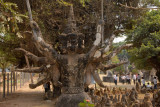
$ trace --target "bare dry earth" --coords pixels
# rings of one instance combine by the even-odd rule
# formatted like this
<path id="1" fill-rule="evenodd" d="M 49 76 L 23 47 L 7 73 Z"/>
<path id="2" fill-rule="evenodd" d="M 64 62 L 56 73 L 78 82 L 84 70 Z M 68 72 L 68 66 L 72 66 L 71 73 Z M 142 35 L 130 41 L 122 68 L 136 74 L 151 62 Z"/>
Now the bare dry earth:
<path id="1" fill-rule="evenodd" d="M 17 90 L 16 91 L 16 92 L 8 96 L 4 99 L 2 100 L 4 101 L 0 102 L 0 107 L 54 107 L 54 101 L 47 100 L 43 100 L 44 90 L 43 88 L 42 90 L 42 86 L 38 87 L 35 89 L 30 89 L 28 85 L 29 84 L 24 84 L 26 85 L 21 88 Z"/>
<path id="2" fill-rule="evenodd" d="M 18 89 L 17 91 L 16 89 L 16 92 L 11 94 L 4 99 L 3 100 L 2 102 L 0 99 L 0 107 L 54 107 L 55 103 L 55 100 L 49 101 L 51 100 L 43 100 L 44 92 L 44 88 L 43 90 L 42 86 L 38 87 L 35 89 L 30 89 L 28 85 L 28 83 L 26 83 L 23 87 Z M 118 87 L 132 89 L 130 88 L 134 87 L 133 82 L 132 85 L 126 84 L 125 85 L 120 83 L 119 82 L 117 86 L 116 87 L 114 83 L 109 83 L 105 82 L 103 83 L 109 87 L 109 88 Z M 143 99 L 144 98 L 144 94 L 140 94 L 138 95 L 139 99 Z M 94 85 L 91 85 L 91 87 L 94 87 Z M 104 75 L 101 75 L 101 79 L 102 77 Z M 0 96 L 1 98 L 1 94 Z"/>

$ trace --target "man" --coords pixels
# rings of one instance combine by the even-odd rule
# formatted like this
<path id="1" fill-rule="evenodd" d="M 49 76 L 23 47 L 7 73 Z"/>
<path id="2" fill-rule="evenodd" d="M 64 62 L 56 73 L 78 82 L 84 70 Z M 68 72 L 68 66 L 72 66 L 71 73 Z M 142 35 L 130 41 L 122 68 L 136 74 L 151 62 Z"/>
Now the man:
<path id="1" fill-rule="evenodd" d="M 131 84 L 130 80 L 131 82 L 131 78 L 129 74 L 127 74 L 126 79 L 127 79 L 127 83 L 130 84 Z"/>
<path id="2" fill-rule="evenodd" d="M 50 82 L 48 82 L 43 85 L 43 86 L 45 90 L 45 95 L 44 99 L 47 100 L 48 100 L 49 96 L 47 95 L 50 93 L 48 93 L 50 90 Z"/>
<path id="3" fill-rule="evenodd" d="M 123 85 L 125 82 L 126 77 L 123 75 L 121 78 L 122 80 Z"/>
<path id="4" fill-rule="evenodd" d="M 136 75 L 134 73 L 133 77 L 133 81 L 135 86 L 136 80 Z"/>
<path id="5" fill-rule="evenodd" d="M 139 73 L 137 77 L 137 78 L 140 85 L 141 85 L 141 77 Z"/>
<path id="6" fill-rule="evenodd" d="M 118 79 L 117 74 L 114 78 L 115 85 L 117 85 L 117 81 Z"/>
<path id="7" fill-rule="evenodd" d="M 154 85 L 154 89 L 157 89 L 157 78 L 155 76 L 153 80 Z"/>
<path id="8" fill-rule="evenodd" d="M 142 77 L 142 84 L 143 84 L 142 88 L 146 88 L 145 81 L 144 77 Z"/>

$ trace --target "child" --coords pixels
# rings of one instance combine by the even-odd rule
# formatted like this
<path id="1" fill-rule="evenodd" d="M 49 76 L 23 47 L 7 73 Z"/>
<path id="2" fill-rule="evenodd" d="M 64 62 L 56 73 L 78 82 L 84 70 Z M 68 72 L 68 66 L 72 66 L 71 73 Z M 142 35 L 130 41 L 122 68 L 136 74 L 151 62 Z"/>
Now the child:
<path id="1" fill-rule="evenodd" d="M 152 87 L 149 83 L 148 81 L 146 88 L 147 86 L 148 89 L 152 89 Z"/>

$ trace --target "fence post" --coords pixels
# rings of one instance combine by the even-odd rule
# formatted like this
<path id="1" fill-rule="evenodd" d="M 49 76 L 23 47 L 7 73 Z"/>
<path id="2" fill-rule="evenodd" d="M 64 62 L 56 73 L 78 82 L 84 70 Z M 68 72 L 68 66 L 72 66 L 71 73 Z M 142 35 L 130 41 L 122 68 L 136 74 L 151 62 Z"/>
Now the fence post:
<path id="1" fill-rule="evenodd" d="M 16 91 L 17 89 L 17 85 L 18 81 L 17 77 L 18 79 L 17 75 L 17 71 L 16 74 Z"/>
<path id="2" fill-rule="evenodd" d="M 13 78 L 12 79 L 13 75 L 12 77 L 13 73 L 11 70 L 11 94 L 12 92 L 12 84 L 13 80 L 12 82 Z"/>
<path id="3" fill-rule="evenodd" d="M 5 73 L 3 73 L 3 98 L 5 98 Z"/>
<path id="4" fill-rule="evenodd" d="M 20 87 L 21 89 L 21 84 L 22 72 L 20 74 Z"/>
<path id="5" fill-rule="evenodd" d="M 1 93 L 1 74 L 0 76 L 0 93 Z M 1 95 L 1 94 L 0 94 L 0 95 Z"/>
<path id="6" fill-rule="evenodd" d="M 9 73 L 7 73 L 7 95 L 9 95 Z"/>
<path id="7" fill-rule="evenodd" d="M 16 83 L 15 78 L 15 72 L 13 72 L 13 76 L 14 86 L 14 93 L 15 91 L 15 81 Z"/>
<path id="8" fill-rule="evenodd" d="M 25 74 L 24 72 L 22 77 L 23 81 L 23 87 L 24 85 L 24 80 Z"/>

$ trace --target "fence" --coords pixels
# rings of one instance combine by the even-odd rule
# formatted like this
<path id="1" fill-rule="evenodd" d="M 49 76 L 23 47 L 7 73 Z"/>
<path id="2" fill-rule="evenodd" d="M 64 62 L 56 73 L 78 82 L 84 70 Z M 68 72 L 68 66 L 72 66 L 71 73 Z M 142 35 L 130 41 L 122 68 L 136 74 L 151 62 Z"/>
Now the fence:
<path id="1" fill-rule="evenodd" d="M 23 87 L 21 86 L 25 86 L 23 85 L 30 80 L 30 75 L 29 73 L 17 72 L 9 72 L 4 74 L 0 73 L 0 99 L 4 98 L 10 94 L 11 94 L 17 90 L 17 89 Z"/>

